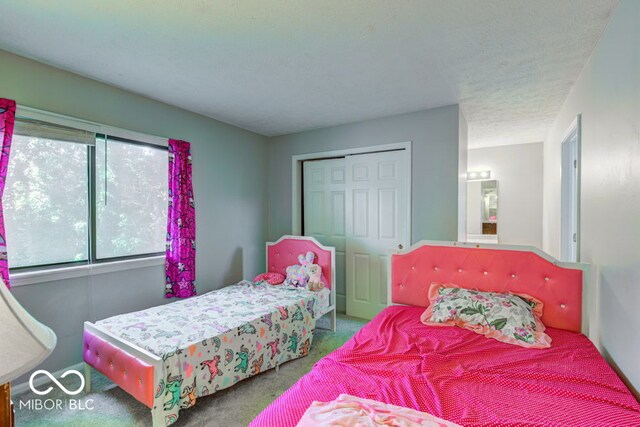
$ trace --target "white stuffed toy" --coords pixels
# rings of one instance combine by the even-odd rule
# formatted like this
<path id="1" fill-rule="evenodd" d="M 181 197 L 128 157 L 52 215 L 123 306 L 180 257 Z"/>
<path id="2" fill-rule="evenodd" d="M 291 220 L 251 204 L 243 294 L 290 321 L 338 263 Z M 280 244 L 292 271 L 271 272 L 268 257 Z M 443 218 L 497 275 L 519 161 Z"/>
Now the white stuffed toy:
<path id="1" fill-rule="evenodd" d="M 316 255 L 310 251 L 303 255 L 298 256 L 299 265 L 292 265 L 286 268 L 286 274 L 285 285 L 296 287 L 306 287 L 309 280 L 308 266 L 313 264 Z"/>

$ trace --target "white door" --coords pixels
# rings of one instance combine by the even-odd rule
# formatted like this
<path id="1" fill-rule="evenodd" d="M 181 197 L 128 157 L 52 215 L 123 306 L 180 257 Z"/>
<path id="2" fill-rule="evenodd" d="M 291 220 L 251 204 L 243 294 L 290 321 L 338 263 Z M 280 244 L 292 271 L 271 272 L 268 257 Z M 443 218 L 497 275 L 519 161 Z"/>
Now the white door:
<path id="1" fill-rule="evenodd" d="M 345 297 L 345 158 L 307 161 L 303 162 L 303 235 L 315 237 L 321 244 L 336 247 L 336 305 L 338 311 L 344 312 L 346 308 Z"/>
<path id="2" fill-rule="evenodd" d="M 410 240 L 409 231 L 409 209 L 410 157 L 406 150 L 347 156 L 345 166 L 346 260 L 346 310 L 348 315 L 368 319 L 372 318 L 387 305 L 387 296 L 389 257 L 391 253 L 408 246 Z"/>
<path id="3" fill-rule="evenodd" d="M 562 261 L 576 262 L 578 258 L 578 206 L 579 202 L 578 183 L 578 173 L 579 163 L 578 154 L 579 132 L 579 123 L 573 129 L 562 143 L 561 207 L 561 257 Z"/>

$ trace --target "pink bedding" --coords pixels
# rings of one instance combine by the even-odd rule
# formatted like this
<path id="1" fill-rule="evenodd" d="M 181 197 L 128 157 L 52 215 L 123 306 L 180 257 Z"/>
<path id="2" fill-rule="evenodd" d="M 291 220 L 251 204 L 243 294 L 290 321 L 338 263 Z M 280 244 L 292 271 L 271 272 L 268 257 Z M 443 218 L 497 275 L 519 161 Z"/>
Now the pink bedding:
<path id="1" fill-rule="evenodd" d="M 452 423 L 423 412 L 408 408 L 379 402 L 374 400 L 360 398 L 345 394 L 341 394 L 337 399 L 330 402 L 320 402 L 314 401 L 304 414 L 296 427 L 342 426 L 375 427 L 381 426 L 396 427 L 461 427 L 457 424 Z"/>
<path id="2" fill-rule="evenodd" d="M 319 361 L 310 372 L 264 410 L 249 426 L 256 427 L 294 427 L 312 402 L 334 400 L 342 393 L 415 409 L 466 426 L 511 426 L 532 425 L 575 426 L 640 426 L 640 405 L 584 335 L 552 328 L 546 330 L 554 342 L 550 349 L 527 349 L 492 340 L 463 329 L 426 326 L 420 323 L 419 317 L 424 309 L 415 307 L 388 307 L 343 346 Z"/>

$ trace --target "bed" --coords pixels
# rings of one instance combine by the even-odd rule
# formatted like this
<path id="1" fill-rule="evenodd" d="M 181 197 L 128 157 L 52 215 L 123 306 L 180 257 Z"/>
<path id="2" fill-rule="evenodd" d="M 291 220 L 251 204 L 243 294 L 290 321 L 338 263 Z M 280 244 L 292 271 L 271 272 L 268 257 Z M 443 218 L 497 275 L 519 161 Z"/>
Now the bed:
<path id="1" fill-rule="evenodd" d="M 555 426 L 640 426 L 640 405 L 583 332 L 587 332 L 583 293 L 589 274 L 588 265 L 561 263 L 534 248 L 437 242 L 421 242 L 406 252 L 391 256 L 390 298 L 391 304 L 340 348 L 317 362 L 313 369 L 255 418 L 250 427 L 286 427 L 295 425 L 313 401 L 332 401 L 342 393 L 419 410 L 464 426 L 520 426 L 524 425 Z M 543 321 L 553 342 L 549 349 L 529 349 L 500 342 L 461 328 L 426 326 L 418 320 L 428 304 L 427 289 L 432 282 L 451 283 L 486 291 L 527 293 L 545 303 Z"/>
<path id="2" fill-rule="evenodd" d="M 180 410 L 193 406 L 197 398 L 215 393 L 253 375 L 274 368 L 287 361 L 306 356 L 312 343 L 316 320 L 328 314 L 331 327 L 335 329 L 335 249 L 323 246 L 311 237 L 285 236 L 274 243 L 267 243 L 266 252 L 268 271 L 284 273 L 287 266 L 297 264 L 297 256 L 308 251 L 314 252 L 322 269 L 322 281 L 326 286 L 318 292 L 245 281 L 195 297 L 136 312 L 119 315 L 93 323 L 84 322 L 83 357 L 87 367 L 87 385 L 90 389 L 90 366 L 96 369 L 151 410 L 153 427 L 168 426 L 176 421 Z"/>

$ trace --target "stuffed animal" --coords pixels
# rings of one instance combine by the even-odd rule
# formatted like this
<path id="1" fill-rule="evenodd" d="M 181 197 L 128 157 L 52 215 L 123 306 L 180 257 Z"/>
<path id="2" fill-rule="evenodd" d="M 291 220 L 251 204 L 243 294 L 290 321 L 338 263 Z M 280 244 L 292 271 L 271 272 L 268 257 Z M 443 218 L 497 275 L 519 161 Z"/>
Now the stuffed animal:
<path id="1" fill-rule="evenodd" d="M 312 291 L 318 291 L 324 288 L 324 283 L 321 282 L 322 268 L 317 264 L 309 264 L 307 267 L 307 271 L 309 278 L 307 288 Z"/>
<path id="2" fill-rule="evenodd" d="M 306 287 L 309 280 L 308 270 L 308 266 L 313 264 L 316 255 L 310 251 L 305 254 L 298 256 L 299 265 L 294 265 L 287 267 L 286 274 L 285 285 L 296 287 Z"/>

